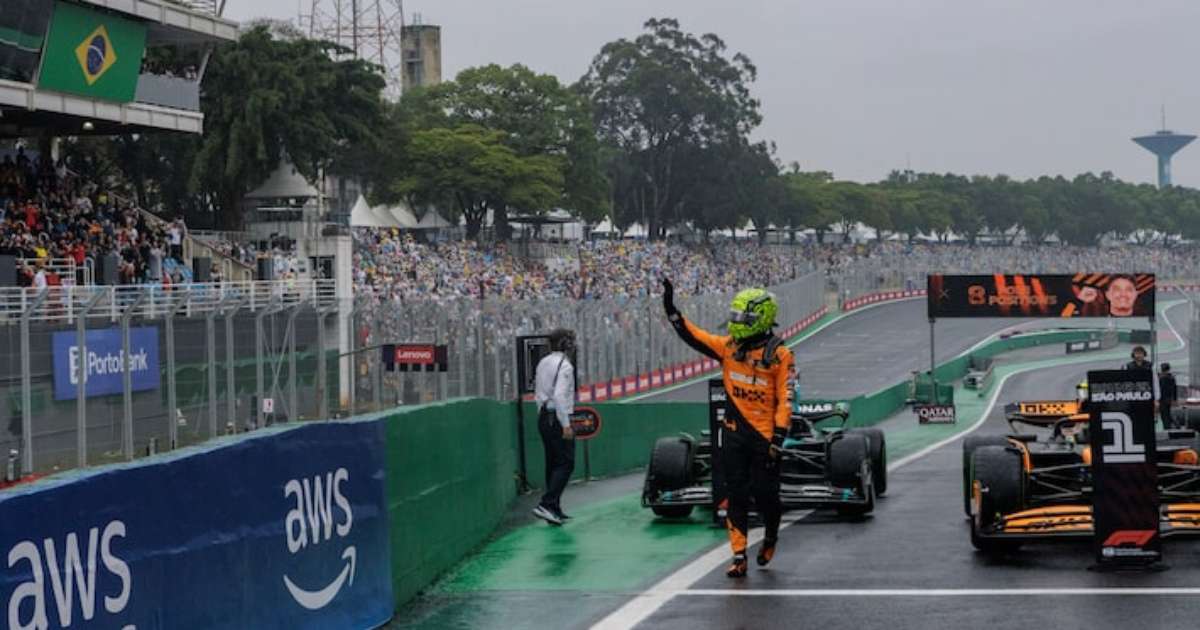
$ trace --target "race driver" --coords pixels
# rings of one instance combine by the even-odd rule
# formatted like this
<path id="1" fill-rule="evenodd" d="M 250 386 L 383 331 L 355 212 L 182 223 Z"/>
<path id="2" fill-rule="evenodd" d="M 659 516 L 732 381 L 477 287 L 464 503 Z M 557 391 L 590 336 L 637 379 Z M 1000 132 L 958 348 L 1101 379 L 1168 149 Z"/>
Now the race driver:
<path id="1" fill-rule="evenodd" d="M 746 552 L 749 504 L 752 496 L 765 525 L 765 536 L 756 560 L 761 567 L 767 565 L 774 556 L 782 512 L 780 497 L 779 455 L 790 421 L 788 381 L 793 365 L 793 354 L 772 331 L 778 307 L 774 295 L 763 289 L 753 288 L 739 292 L 732 302 L 727 336 L 716 335 L 703 330 L 688 321 L 674 305 L 672 281 L 663 279 L 663 304 L 668 318 L 680 338 L 697 351 L 720 362 L 728 400 L 732 401 L 721 434 L 721 459 L 729 500 L 726 523 L 734 558 L 725 574 L 732 578 L 745 577 L 748 567 Z"/>

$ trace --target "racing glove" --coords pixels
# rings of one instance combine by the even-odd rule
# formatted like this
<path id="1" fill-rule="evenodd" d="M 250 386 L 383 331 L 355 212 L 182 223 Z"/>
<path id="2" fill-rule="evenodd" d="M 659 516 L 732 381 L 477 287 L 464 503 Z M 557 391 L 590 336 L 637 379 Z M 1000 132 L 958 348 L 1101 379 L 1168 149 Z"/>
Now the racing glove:
<path id="1" fill-rule="evenodd" d="M 680 312 L 675 305 L 673 299 L 673 285 L 669 278 L 662 278 L 663 290 L 663 302 L 664 310 L 671 321 L 676 321 L 680 316 Z"/>
<path id="2" fill-rule="evenodd" d="M 788 430 L 785 428 L 776 427 L 774 430 L 769 449 L 769 453 L 772 458 L 777 458 L 779 453 L 783 446 L 784 441 L 787 436 Z"/>

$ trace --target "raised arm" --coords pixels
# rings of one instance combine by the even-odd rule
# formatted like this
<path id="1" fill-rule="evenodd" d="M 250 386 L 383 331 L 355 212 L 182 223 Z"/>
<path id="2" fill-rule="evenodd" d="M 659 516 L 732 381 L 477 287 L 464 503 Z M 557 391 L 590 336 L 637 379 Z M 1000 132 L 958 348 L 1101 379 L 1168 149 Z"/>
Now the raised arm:
<path id="1" fill-rule="evenodd" d="M 673 285 L 667 277 L 662 280 L 664 290 L 663 297 L 663 305 L 668 319 L 679 337 L 692 348 L 705 355 L 717 360 L 721 360 L 720 350 L 724 344 L 723 338 L 703 330 L 687 320 L 676 307 L 673 301 Z"/>

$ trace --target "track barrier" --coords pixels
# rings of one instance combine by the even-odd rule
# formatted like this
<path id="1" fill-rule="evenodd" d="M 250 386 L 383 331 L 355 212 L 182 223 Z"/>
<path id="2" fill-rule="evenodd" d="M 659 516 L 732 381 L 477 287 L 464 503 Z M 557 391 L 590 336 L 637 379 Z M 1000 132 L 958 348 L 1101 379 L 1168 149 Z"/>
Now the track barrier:
<path id="1" fill-rule="evenodd" d="M 384 424 L 378 420 L 311 424 L 262 431 L 124 464 L 77 471 L 9 490 L 0 497 L 0 550 L 7 559 L 0 585 L 0 597 L 10 629 L 87 627 L 155 629 L 160 628 L 375 627 L 389 620 L 393 608 L 384 479 Z"/>
<path id="2" fill-rule="evenodd" d="M 395 409 L 351 420 L 272 427 L 126 463 L 70 472 L 15 488 L 0 496 L 0 550 L 10 559 L 0 582 L 0 602 L 9 614 L 10 628 L 38 627 L 44 614 L 49 626 L 165 628 L 186 627 L 371 627 L 385 623 L 392 613 L 489 538 L 505 518 L 517 493 L 517 445 L 514 404 L 480 399 L 457 399 Z M 656 438 L 678 432 L 699 433 L 707 424 L 706 403 L 595 403 L 605 429 L 578 449 L 589 448 L 590 477 L 608 477 L 642 467 Z M 911 390 L 908 380 L 850 401 L 852 426 L 873 425 L 904 406 Z M 972 351 L 983 358 L 1020 348 L 1081 338 L 1089 331 L 1056 331 L 998 338 Z M 540 486 L 544 476 L 540 442 L 533 431 L 526 432 L 530 483 Z M 971 359 L 967 354 L 938 366 L 940 382 L 964 375 Z M 71 583 L 75 596 L 69 610 L 59 610 L 57 592 Z M 661 373 L 662 382 L 688 374 L 674 367 Z M 582 479 L 586 472 L 578 465 L 573 478 Z"/>

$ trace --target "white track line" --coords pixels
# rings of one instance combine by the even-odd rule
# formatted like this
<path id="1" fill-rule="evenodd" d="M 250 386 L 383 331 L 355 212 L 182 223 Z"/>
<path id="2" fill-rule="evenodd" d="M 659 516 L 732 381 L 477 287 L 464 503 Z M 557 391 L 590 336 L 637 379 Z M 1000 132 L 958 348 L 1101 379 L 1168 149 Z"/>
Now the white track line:
<path id="1" fill-rule="evenodd" d="M 730 552 L 723 543 L 711 550 L 662 580 L 646 591 L 637 595 L 627 603 L 592 626 L 592 630 L 629 630 L 648 618 L 674 596 L 710 593 L 751 594 L 757 593 L 802 596 L 813 593 L 835 593 L 840 591 L 794 590 L 790 591 L 755 591 L 751 590 L 719 591 L 687 590 L 694 584 L 728 560 Z M 1005 375 L 993 388 L 989 402 L 984 412 L 976 422 L 966 429 L 892 463 L 888 467 L 889 473 L 914 461 L 945 445 L 963 438 L 981 427 L 990 415 L 1007 380 L 1012 376 L 1044 367 L 1037 367 L 1024 370 L 1018 370 Z M 1175 304 L 1166 304 L 1163 309 L 1163 318 L 1181 345 L 1171 353 L 1185 348 L 1187 344 L 1166 315 L 1166 311 Z M 792 514 L 781 526 L 781 530 L 810 514 L 811 510 Z M 762 528 L 756 528 L 748 534 L 748 547 L 756 544 L 762 540 Z M 1126 589 L 1149 595 L 1155 589 Z M 1106 593 L 1115 592 L 1121 589 L 1096 589 Z M 841 591 L 845 593 L 867 593 L 864 591 Z M 1060 589 L 1066 594 L 1073 589 Z M 1046 592 L 1054 589 L 1044 589 L 1038 592 Z M 919 593 L 938 592 L 923 590 Z M 1080 362 L 1088 362 L 1082 356 Z M 1200 589 L 1192 589 L 1199 595 Z M 1156 589 L 1170 591 L 1174 589 Z M 896 593 L 908 591 L 890 591 Z M 874 591 L 881 593 L 889 591 Z"/>
<path id="2" fill-rule="evenodd" d="M 984 589 L 782 589 L 775 590 L 751 589 L 698 589 L 679 592 L 680 596 L 733 596 L 770 597 L 775 596 L 794 597 L 946 597 L 1031 596 L 1128 595 L 1152 595 L 1191 596 L 1200 595 L 1200 588 L 1184 587 L 1115 587 L 1111 588 L 1093 587 L 1089 588 L 1042 588 Z"/>
<path id="3" fill-rule="evenodd" d="M 642 622 L 675 596 L 686 592 L 689 587 L 716 568 L 729 561 L 731 552 L 726 543 L 722 543 L 661 581 L 649 590 L 640 594 L 612 613 L 592 626 L 592 630 L 611 630 L 631 628 Z M 812 510 L 786 513 L 780 530 L 811 514 Z M 747 550 L 763 540 L 763 528 L 753 528 L 747 535 Z"/>

